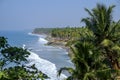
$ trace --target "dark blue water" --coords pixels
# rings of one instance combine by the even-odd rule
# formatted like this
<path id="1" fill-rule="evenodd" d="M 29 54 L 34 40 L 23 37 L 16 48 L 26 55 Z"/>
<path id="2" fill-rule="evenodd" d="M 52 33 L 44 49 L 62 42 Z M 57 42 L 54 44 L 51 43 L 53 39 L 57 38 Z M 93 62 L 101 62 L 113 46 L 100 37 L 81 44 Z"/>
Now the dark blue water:
<path id="1" fill-rule="evenodd" d="M 9 43 L 10 44 L 14 46 L 21 46 L 21 48 L 24 43 L 28 44 L 32 42 L 35 42 L 37 40 L 37 36 L 32 36 L 28 35 L 28 32 L 24 31 L 0 31 L 0 36 L 2 36 L 6 37 Z"/>
<path id="2" fill-rule="evenodd" d="M 41 70 L 52 77 L 55 77 L 56 75 L 57 70 L 61 68 L 62 67 L 71 67 L 72 65 L 68 56 L 66 50 L 59 47 L 48 46 L 44 45 L 47 41 L 43 38 L 45 38 L 45 35 L 38 35 L 40 36 L 28 34 L 29 32 L 30 31 L 25 32 L 27 31 L 0 31 L 0 36 L 3 36 L 7 38 L 9 44 L 13 46 L 23 47 L 24 44 L 26 46 L 24 47 L 30 50 L 31 50 L 32 54 L 32 55 L 29 60 L 32 61 L 30 62 L 36 64 L 39 69 L 40 67 L 40 71 Z M 55 78 L 53 79 L 50 80 L 59 80 Z M 40 65 L 41 63 L 42 65 L 42 66 Z M 51 69 L 51 71 L 48 70 Z M 48 68 L 46 69 L 43 68 Z"/>

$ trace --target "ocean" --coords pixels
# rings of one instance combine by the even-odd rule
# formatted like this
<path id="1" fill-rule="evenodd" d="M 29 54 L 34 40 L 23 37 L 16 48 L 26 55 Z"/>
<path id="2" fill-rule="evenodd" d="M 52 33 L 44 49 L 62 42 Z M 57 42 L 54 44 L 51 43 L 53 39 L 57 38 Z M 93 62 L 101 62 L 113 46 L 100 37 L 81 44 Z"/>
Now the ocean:
<path id="1" fill-rule="evenodd" d="M 71 62 L 69 57 L 68 56 L 68 52 L 64 49 L 63 49 L 60 47 L 56 47 L 45 45 L 45 44 L 49 41 L 45 40 L 46 35 L 40 35 L 32 34 L 28 31 L 0 31 L 0 36 L 3 36 L 7 38 L 9 44 L 13 46 L 22 47 L 23 47 L 29 50 L 31 54 L 28 58 L 29 63 L 26 65 L 30 65 L 35 64 L 38 69 L 49 76 L 51 78 L 49 79 L 45 79 L 48 80 L 62 80 L 67 77 L 65 76 L 68 74 L 63 74 L 59 77 L 57 76 L 57 72 L 60 68 L 65 67 L 71 67 L 74 65 Z"/>

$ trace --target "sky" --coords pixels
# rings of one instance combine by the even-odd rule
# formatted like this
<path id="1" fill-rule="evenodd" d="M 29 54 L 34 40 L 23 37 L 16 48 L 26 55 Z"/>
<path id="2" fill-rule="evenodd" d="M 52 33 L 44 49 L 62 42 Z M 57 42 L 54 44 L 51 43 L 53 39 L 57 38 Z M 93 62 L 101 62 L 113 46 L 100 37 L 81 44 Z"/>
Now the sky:
<path id="1" fill-rule="evenodd" d="M 48 27 L 59 27 L 74 26 L 72 27 L 82 26 L 83 24 L 82 22 L 81 24 L 81 19 L 86 17 L 88 16 L 87 12 L 85 12 L 84 8 L 86 8 L 91 9 L 95 7 L 97 3 L 102 3 L 108 6 L 111 5 L 116 5 L 116 7 L 114 9 L 113 15 L 113 19 L 117 21 L 120 19 L 120 0 L 0 0 L 0 30 L 22 30 L 33 29 L 39 27 L 45 28 Z"/>

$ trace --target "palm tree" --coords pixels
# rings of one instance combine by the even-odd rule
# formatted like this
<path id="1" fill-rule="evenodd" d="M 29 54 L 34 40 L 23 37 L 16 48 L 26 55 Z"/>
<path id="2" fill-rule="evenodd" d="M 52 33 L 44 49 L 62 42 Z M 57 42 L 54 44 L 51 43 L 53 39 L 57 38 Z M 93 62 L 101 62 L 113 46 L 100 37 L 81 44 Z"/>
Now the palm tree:
<path id="1" fill-rule="evenodd" d="M 111 77 L 111 75 L 110 77 L 111 73 L 114 73 L 112 69 L 110 68 L 108 68 L 108 67 L 105 62 L 106 62 L 105 59 L 105 57 L 100 54 L 100 50 L 99 52 L 98 50 L 93 44 L 86 41 L 81 41 L 83 42 L 78 42 L 73 46 L 75 47 L 71 47 L 71 49 L 74 54 L 73 59 L 72 57 L 72 61 L 74 64 L 74 68 L 65 67 L 60 69 L 59 72 L 58 70 L 60 76 L 61 72 L 65 70 L 69 72 L 70 74 L 70 76 L 65 80 L 94 80 L 98 79 L 103 80 L 103 79 L 107 80 L 109 78 L 110 80 L 114 79 L 112 78 L 116 76 L 116 75 Z"/>
<path id="2" fill-rule="evenodd" d="M 89 17 L 82 19 L 83 23 L 84 21 L 86 25 L 88 30 L 90 30 L 90 34 L 89 32 L 84 32 L 86 35 L 80 38 L 79 42 L 78 42 L 71 47 L 71 49 L 74 55 L 73 56 L 72 61 L 74 64 L 74 68 L 61 68 L 61 70 L 59 71 L 59 75 L 63 70 L 67 70 L 71 75 L 70 75 L 67 80 L 107 80 L 107 79 L 111 80 L 116 79 L 114 78 L 118 75 L 116 73 L 119 68 L 119 63 L 118 65 L 120 58 L 120 46 L 119 48 L 120 42 L 120 25 L 119 27 L 120 21 L 116 22 L 113 22 L 112 18 L 112 14 L 113 8 L 116 6 L 110 6 L 108 9 L 105 5 L 97 4 L 97 7 L 93 9 L 92 8 L 92 12 L 87 9 L 84 9 L 89 13 L 90 17 Z"/>
<path id="3" fill-rule="evenodd" d="M 85 23 L 88 28 L 89 29 L 93 32 L 96 37 L 99 43 L 100 41 L 101 43 L 101 39 L 102 40 L 109 37 L 108 32 L 110 27 L 111 27 L 112 20 L 112 16 L 111 13 L 112 15 L 112 10 L 115 6 L 114 5 L 109 7 L 108 10 L 105 5 L 103 5 L 97 4 L 97 7 L 93 9 L 92 8 L 92 12 L 85 8 L 85 10 L 89 13 L 90 17 L 84 18 L 82 19 L 83 23 L 84 21 Z"/>
<path id="4" fill-rule="evenodd" d="M 91 47 L 93 46 L 88 44 L 89 43 L 84 42 L 84 44 L 79 42 L 74 46 L 77 48 L 71 47 L 71 49 L 74 54 L 72 61 L 74 64 L 75 68 L 71 68 L 65 67 L 60 69 L 59 72 L 59 76 L 63 70 L 67 70 L 70 74 L 70 76 L 66 79 L 69 80 L 79 80 L 84 79 L 84 80 L 92 78 L 92 76 L 94 76 L 91 70 L 90 71 L 90 67 L 92 60 L 92 58 L 90 58 L 92 54 Z"/>
<path id="5" fill-rule="evenodd" d="M 92 9 L 92 12 L 87 9 L 84 9 L 89 13 L 90 17 L 89 17 L 82 19 L 83 23 L 84 21 L 88 29 L 92 31 L 96 38 L 95 41 L 97 43 L 94 43 L 98 46 L 100 46 L 101 43 L 105 42 L 107 42 L 103 44 L 101 49 L 100 47 L 100 49 L 104 50 L 104 57 L 105 55 L 107 59 L 108 58 L 109 61 L 111 66 L 112 66 L 113 69 L 117 69 L 120 68 L 118 62 L 119 64 L 118 60 L 120 57 L 117 56 L 120 56 L 120 49 L 119 51 L 120 47 L 119 48 L 120 41 L 119 43 L 120 37 L 120 25 L 119 27 L 120 21 L 116 22 L 118 23 L 113 22 L 112 17 L 112 12 L 114 7 L 115 7 L 114 5 L 109 7 L 108 9 L 105 5 L 101 5 L 99 4 L 98 3 L 97 8 Z M 114 44 L 110 45 L 110 44 L 107 46 L 106 47 L 105 44 L 111 42 Z M 115 48 L 116 46 L 116 50 Z"/>

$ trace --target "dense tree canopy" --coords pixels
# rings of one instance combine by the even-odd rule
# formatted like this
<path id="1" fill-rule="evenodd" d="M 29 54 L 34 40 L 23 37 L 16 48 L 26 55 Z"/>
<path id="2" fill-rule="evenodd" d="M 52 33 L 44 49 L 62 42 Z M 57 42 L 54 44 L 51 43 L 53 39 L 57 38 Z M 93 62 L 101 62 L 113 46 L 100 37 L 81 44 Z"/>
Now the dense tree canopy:
<path id="1" fill-rule="evenodd" d="M 49 35 L 53 29 L 54 28 L 35 28 L 32 33 L 37 34 L 45 34 Z"/>
<path id="2" fill-rule="evenodd" d="M 57 38 L 62 40 L 66 40 L 66 41 L 78 38 L 79 36 L 80 38 L 80 33 L 82 30 L 82 28 L 76 27 L 68 27 L 64 28 L 56 28 L 52 30 L 51 35 L 52 37 Z"/>
<path id="3" fill-rule="evenodd" d="M 10 46 L 7 42 L 6 38 L 2 37 L 0 37 L 0 80 L 34 80 L 38 79 L 45 80 L 43 79 L 48 78 L 48 76 L 40 71 L 35 67 L 35 64 L 34 64 L 30 66 L 25 65 L 26 62 L 27 64 L 27 58 L 30 54 L 26 49 L 15 47 Z"/>

